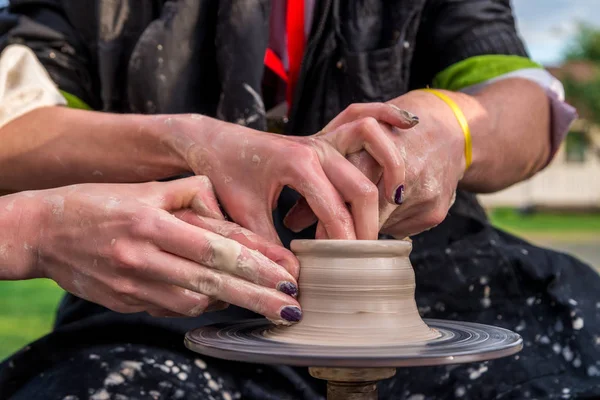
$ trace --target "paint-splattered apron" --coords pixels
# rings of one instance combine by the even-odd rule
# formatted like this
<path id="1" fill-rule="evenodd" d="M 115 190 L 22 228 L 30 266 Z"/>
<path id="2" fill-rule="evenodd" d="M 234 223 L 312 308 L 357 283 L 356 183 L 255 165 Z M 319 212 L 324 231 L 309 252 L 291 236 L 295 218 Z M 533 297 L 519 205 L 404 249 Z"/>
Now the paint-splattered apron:
<path id="1" fill-rule="evenodd" d="M 417 278 L 417 300 L 422 316 L 479 322 L 509 328 L 521 334 L 525 343 L 523 351 L 516 355 L 493 361 L 461 365 L 400 369 L 395 377 L 380 384 L 381 398 L 418 400 L 433 399 L 600 399 L 600 276 L 590 267 L 569 256 L 536 247 L 499 231 L 476 219 L 452 215 L 439 227 L 415 238 L 412 258 Z M 65 301 L 56 332 L 29 346 L 4 363 L 0 371 L 0 393 L 13 394 L 17 400 L 58 399 L 315 399 L 323 398 L 324 384 L 308 376 L 305 369 L 229 362 L 201 356 L 187 351 L 182 344 L 182 335 L 186 330 L 203 324 L 247 317 L 249 312 L 235 308 L 223 312 L 208 314 L 197 319 L 157 319 L 142 315 L 119 315 L 69 296 Z"/>

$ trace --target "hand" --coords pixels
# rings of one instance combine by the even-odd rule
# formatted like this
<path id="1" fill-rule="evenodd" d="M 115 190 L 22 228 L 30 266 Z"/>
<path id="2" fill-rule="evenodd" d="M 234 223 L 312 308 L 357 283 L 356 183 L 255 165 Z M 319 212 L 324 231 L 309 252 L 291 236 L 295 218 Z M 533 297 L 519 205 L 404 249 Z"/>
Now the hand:
<path id="1" fill-rule="evenodd" d="M 294 256 L 284 248 L 270 244 L 263 239 L 223 219 L 208 178 L 199 176 L 165 183 L 126 184 L 106 185 L 102 184 L 80 185 L 32 193 L 45 208 L 46 215 L 39 224 L 39 235 L 36 239 L 38 275 L 52 279 L 66 290 L 80 297 L 123 313 L 146 311 L 155 316 L 196 316 L 204 312 L 225 307 L 229 303 L 252 310 L 276 322 L 288 323 L 300 316 L 297 300 L 280 291 L 295 295 L 298 264 Z"/>
<path id="2" fill-rule="evenodd" d="M 435 226 L 442 222 L 454 200 L 457 185 L 463 174 L 465 166 L 464 153 L 464 137 L 454 115 L 447 105 L 433 95 L 422 92 L 412 92 L 391 101 L 400 108 L 407 109 L 419 116 L 419 124 L 410 129 L 401 130 L 391 127 L 380 119 L 381 127 L 394 143 L 395 147 L 400 150 L 405 168 L 404 188 L 400 191 L 398 201 L 401 205 L 391 204 L 382 195 L 379 204 L 379 224 L 382 233 L 401 238 L 419 233 Z M 383 189 L 380 179 L 382 171 L 378 163 L 365 151 L 348 155 L 348 159 L 371 181 L 377 183 L 383 194 Z M 287 224 L 295 229 L 306 228 L 310 211 L 301 201 L 287 218 Z M 329 131 L 337 129 L 340 125 L 352 120 L 353 115 L 340 115 L 325 128 Z M 356 113 L 362 115 L 373 115 L 378 113 L 374 105 L 364 104 L 357 108 Z M 327 238 L 326 232 L 318 225 L 316 238 Z"/>
<path id="3" fill-rule="evenodd" d="M 307 137 L 292 137 L 256 131 L 248 128 L 197 116 L 193 118 L 170 117 L 165 120 L 165 125 L 170 127 L 172 147 L 181 154 L 196 173 L 207 175 L 213 184 L 221 205 L 235 222 L 275 243 L 280 243 L 273 225 L 272 212 L 283 186 L 289 186 L 301 194 L 329 237 L 339 239 L 376 239 L 378 229 L 378 188 L 343 156 L 363 149 L 371 155 L 383 169 L 383 187 L 388 201 L 393 203 L 397 189 L 404 181 L 404 168 L 400 152 L 378 124 L 376 119 L 371 117 L 358 118 L 354 121 L 337 127 L 326 134 Z M 406 127 L 413 126 L 415 122 L 408 114 L 388 105 L 380 105 L 378 117 L 391 121 L 395 126 Z M 355 109 L 351 106 L 349 112 Z"/>

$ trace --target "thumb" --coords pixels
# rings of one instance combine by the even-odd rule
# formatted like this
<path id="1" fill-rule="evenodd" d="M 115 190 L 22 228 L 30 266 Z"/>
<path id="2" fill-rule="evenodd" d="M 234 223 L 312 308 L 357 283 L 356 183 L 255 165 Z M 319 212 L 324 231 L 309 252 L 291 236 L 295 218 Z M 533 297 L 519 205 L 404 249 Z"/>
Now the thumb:
<path id="1" fill-rule="evenodd" d="M 163 183 L 157 183 L 160 185 L 155 197 L 157 204 L 154 205 L 170 212 L 183 209 L 190 209 L 201 216 L 222 220 L 226 220 L 221 210 L 212 185 L 208 177 L 204 176 L 194 176 Z"/>

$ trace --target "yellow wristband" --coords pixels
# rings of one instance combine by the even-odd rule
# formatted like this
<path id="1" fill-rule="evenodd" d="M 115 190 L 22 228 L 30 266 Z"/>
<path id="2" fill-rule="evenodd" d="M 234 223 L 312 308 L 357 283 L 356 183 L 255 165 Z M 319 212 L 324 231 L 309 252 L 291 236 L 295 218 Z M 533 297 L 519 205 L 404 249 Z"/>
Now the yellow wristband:
<path id="1" fill-rule="evenodd" d="M 466 165 L 465 170 L 469 168 L 471 164 L 472 160 L 472 142 L 470 130 L 467 120 L 459 106 L 455 102 L 442 92 L 432 89 L 426 88 L 428 89 L 420 89 L 424 91 L 431 93 L 435 95 L 449 105 L 456 117 L 461 128 L 462 128 L 465 140 L 464 152 Z"/>

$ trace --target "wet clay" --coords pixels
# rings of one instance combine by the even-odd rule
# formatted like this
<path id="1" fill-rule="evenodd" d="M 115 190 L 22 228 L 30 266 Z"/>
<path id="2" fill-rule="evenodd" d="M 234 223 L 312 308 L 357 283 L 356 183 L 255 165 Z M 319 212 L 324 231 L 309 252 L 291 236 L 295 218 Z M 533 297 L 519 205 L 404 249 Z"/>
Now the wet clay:
<path id="1" fill-rule="evenodd" d="M 297 240 L 292 242 L 291 249 L 300 260 L 299 299 L 303 312 L 302 322 L 289 327 L 276 327 L 264 333 L 266 337 L 279 341 L 317 345 L 366 346 L 398 345 L 426 341 L 439 337 L 439 333 L 426 325 L 419 315 L 414 297 L 415 289 L 415 276 L 409 257 L 413 245 L 407 240 L 375 240 L 371 241 L 343 240 Z"/>

